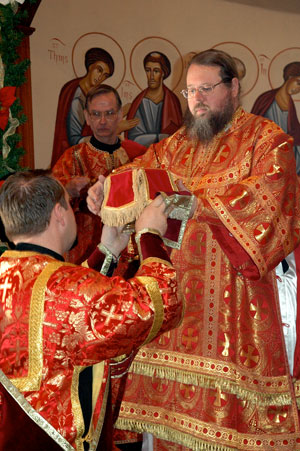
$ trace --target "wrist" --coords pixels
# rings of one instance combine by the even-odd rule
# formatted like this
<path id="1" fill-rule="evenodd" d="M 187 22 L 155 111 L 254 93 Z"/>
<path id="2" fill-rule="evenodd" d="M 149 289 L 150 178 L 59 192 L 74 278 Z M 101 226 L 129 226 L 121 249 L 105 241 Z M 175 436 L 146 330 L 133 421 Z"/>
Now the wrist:
<path id="1" fill-rule="evenodd" d="M 162 238 L 160 234 L 157 230 L 153 229 L 143 229 L 136 234 L 135 238 L 139 254 L 140 260 L 142 262 L 148 258 L 154 258 L 170 262 L 170 260 L 166 249 L 164 246 Z"/>
<path id="2" fill-rule="evenodd" d="M 158 235 L 161 239 L 162 237 L 162 236 L 158 229 L 151 228 L 144 228 L 136 232 L 135 238 L 136 242 L 140 240 L 141 235 L 142 235 L 146 233 L 151 233 L 155 235 Z"/>
<path id="3" fill-rule="evenodd" d="M 108 247 L 101 242 L 100 243 L 98 246 L 98 249 L 115 263 L 117 263 L 119 259 L 119 253 L 115 252 L 115 250 Z"/>

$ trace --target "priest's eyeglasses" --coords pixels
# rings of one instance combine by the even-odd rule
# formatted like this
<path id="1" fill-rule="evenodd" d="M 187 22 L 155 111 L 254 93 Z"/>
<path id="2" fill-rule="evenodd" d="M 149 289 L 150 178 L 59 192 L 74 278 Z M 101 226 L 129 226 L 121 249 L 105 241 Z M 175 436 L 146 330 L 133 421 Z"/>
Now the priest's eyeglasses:
<path id="1" fill-rule="evenodd" d="M 117 118 L 118 112 L 111 110 L 102 112 L 98 111 L 95 110 L 95 111 L 88 112 L 89 115 L 93 121 L 101 120 L 103 118 L 108 121 L 112 121 Z"/>
<path id="2" fill-rule="evenodd" d="M 216 86 L 217 86 L 223 83 L 224 81 L 225 80 L 221 80 L 221 81 L 213 85 L 205 85 L 197 87 L 198 88 L 193 87 L 187 88 L 182 90 L 181 93 L 186 99 L 190 99 L 195 97 L 196 93 L 199 92 L 203 95 L 206 96 L 212 93 Z"/>

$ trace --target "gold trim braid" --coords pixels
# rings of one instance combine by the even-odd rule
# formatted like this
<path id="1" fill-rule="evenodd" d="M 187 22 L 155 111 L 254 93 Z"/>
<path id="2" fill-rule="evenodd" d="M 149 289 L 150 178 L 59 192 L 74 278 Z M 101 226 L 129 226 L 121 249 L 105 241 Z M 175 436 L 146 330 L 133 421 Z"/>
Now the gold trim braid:
<path id="1" fill-rule="evenodd" d="M 148 336 L 142 346 L 152 341 L 157 335 L 160 330 L 164 320 L 164 315 L 163 302 L 158 283 L 154 278 L 150 277 L 143 276 L 139 276 L 135 277 L 140 281 L 140 283 L 144 285 L 150 297 L 153 304 L 154 310 L 154 318 L 152 326 Z"/>

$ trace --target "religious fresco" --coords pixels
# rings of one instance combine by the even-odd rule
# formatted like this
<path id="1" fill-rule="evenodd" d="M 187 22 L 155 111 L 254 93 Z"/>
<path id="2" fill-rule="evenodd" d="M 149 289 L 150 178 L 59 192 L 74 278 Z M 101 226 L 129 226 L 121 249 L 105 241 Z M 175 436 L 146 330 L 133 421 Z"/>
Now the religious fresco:
<path id="1" fill-rule="evenodd" d="M 294 138 L 294 151 L 296 162 L 296 166 L 297 174 L 300 175 L 300 127 L 295 102 L 300 102 L 300 48 L 290 48 L 282 51 L 275 55 L 270 62 L 268 70 L 268 78 L 271 89 L 264 92 L 256 99 L 251 111 L 252 113 L 261 115 L 272 120 L 276 123 L 286 132 Z"/>
<path id="2" fill-rule="evenodd" d="M 120 45 L 112 37 L 102 33 L 86 33 L 77 39 L 72 50 L 72 66 L 75 78 L 66 83 L 62 88 L 59 95 L 51 166 L 53 166 L 64 150 L 90 136 L 91 132 L 85 123 L 83 112 L 86 94 L 91 87 L 107 82 L 118 90 L 123 103 L 123 119 L 119 125 L 119 133 L 125 132 L 125 137 L 147 145 L 173 133 L 182 125 L 182 114 L 180 101 L 173 91 L 179 83 L 182 77 L 183 69 L 182 59 L 180 53 L 174 44 L 164 38 L 154 37 L 145 38 L 134 46 L 130 56 L 130 70 L 133 81 L 125 79 L 126 67 L 126 58 Z M 148 86 L 145 90 L 141 89 L 146 80 Z M 140 94 L 143 99 L 138 101 Z M 147 52 L 146 56 L 140 53 Z"/>
<path id="3" fill-rule="evenodd" d="M 241 87 L 241 99 L 249 94 L 253 90 L 256 85 L 259 75 L 259 64 L 257 59 L 254 53 L 250 48 L 243 44 L 239 42 L 230 41 L 226 41 L 213 45 L 213 48 L 217 49 L 222 50 L 230 54 L 236 61 L 238 70 Z"/>
<path id="4" fill-rule="evenodd" d="M 158 141 L 174 133 L 182 124 L 182 114 L 181 103 L 175 92 L 175 91 L 183 77 L 183 62 L 182 57 L 177 47 L 170 41 L 163 38 L 152 36 L 141 40 L 133 47 L 130 57 L 130 67 L 131 75 L 135 83 L 141 91 L 133 100 L 127 115 L 127 119 L 131 119 L 135 117 L 139 119 L 139 124 L 124 134 L 130 139 L 146 146 Z M 145 81 L 147 85 L 145 88 Z"/>
<path id="5" fill-rule="evenodd" d="M 120 85 L 124 77 L 125 73 L 126 65 L 124 53 L 118 43 L 111 37 L 102 33 L 88 33 L 81 36 L 75 43 L 72 50 L 72 67 L 76 78 L 69 81 L 62 87 L 59 95 L 54 136 L 51 166 L 53 167 L 55 163 L 66 149 L 82 141 L 84 137 L 88 137 L 92 134 L 90 128 L 86 125 L 83 110 L 84 110 L 86 94 L 91 88 L 99 84 L 104 83 L 107 79 L 111 79 L 114 84 Z M 96 45 L 106 43 L 106 49 Z M 117 61 L 119 66 L 117 71 L 115 67 L 115 61 Z"/>
<path id="6" fill-rule="evenodd" d="M 174 43 L 165 38 L 156 36 L 145 37 L 136 43 L 129 54 L 125 56 L 122 46 L 111 36 L 97 31 L 80 35 L 72 47 L 72 59 L 65 64 L 71 64 L 75 77 L 62 87 L 59 95 L 53 148 L 52 165 L 67 148 L 89 137 L 91 133 L 84 120 L 83 110 L 87 91 L 95 85 L 107 82 L 118 90 L 123 103 L 123 119 L 120 123 L 118 131 L 125 137 L 147 146 L 175 132 L 182 125 L 182 109 L 186 108 L 186 103 L 179 93 L 185 86 L 185 72 L 192 57 L 203 49 L 197 47 L 183 56 Z M 272 58 L 262 54 L 257 56 L 249 47 L 240 42 L 230 41 L 223 41 L 210 46 L 227 52 L 236 60 L 241 87 L 241 105 L 247 104 L 247 97 L 255 91 L 259 85 L 270 85 L 271 90 L 276 90 L 280 86 L 284 91 L 288 85 L 282 85 L 282 70 L 290 63 L 300 62 L 300 48 L 295 47 L 280 51 Z M 299 73 L 293 83 L 288 83 L 292 107 L 300 100 Z M 296 139 L 299 133 L 299 123 L 297 119 L 297 107 L 292 114 L 294 122 L 293 135 Z M 284 128 L 283 124 L 274 115 L 272 119 Z M 261 110 L 253 109 L 258 114 L 264 114 Z"/>

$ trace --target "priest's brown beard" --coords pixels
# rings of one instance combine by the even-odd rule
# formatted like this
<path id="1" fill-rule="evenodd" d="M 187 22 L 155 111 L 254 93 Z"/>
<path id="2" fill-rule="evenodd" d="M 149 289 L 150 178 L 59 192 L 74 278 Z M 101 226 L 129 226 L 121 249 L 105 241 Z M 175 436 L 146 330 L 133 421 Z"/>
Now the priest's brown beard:
<path id="1" fill-rule="evenodd" d="M 184 115 L 184 124 L 186 128 L 188 135 L 191 139 L 195 139 L 200 142 L 206 144 L 210 142 L 213 138 L 217 134 L 224 129 L 224 128 L 231 120 L 233 116 L 235 109 L 233 105 L 232 99 L 228 96 L 226 103 L 221 111 L 214 112 L 210 110 L 206 117 L 194 117 L 188 107 Z M 202 106 L 201 101 L 194 107 Z"/>

